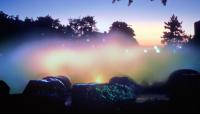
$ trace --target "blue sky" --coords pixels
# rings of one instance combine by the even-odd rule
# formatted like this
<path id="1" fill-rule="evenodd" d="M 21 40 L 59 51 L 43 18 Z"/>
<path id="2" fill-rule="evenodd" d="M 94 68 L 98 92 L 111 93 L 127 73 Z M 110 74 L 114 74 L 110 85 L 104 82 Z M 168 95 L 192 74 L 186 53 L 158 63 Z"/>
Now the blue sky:
<path id="1" fill-rule="evenodd" d="M 183 29 L 189 34 L 193 34 L 193 22 L 200 20 L 200 14 L 199 16 L 200 6 L 200 0 L 168 0 L 167 6 L 162 5 L 159 0 L 155 0 L 154 2 L 150 2 L 150 0 L 137 0 L 129 7 L 127 6 L 128 0 L 123 0 L 120 2 L 112 4 L 112 0 L 0 0 L 0 9 L 6 13 L 12 15 L 19 15 L 23 20 L 26 16 L 35 18 L 38 16 L 44 16 L 48 14 L 55 18 L 59 18 L 63 24 L 67 24 L 69 18 L 74 18 L 81 17 L 89 15 L 94 16 L 97 22 L 97 26 L 101 32 L 108 30 L 110 25 L 115 21 L 124 21 L 128 23 L 128 24 L 132 26 L 136 33 L 136 38 L 140 44 L 145 45 L 149 45 L 160 44 L 160 37 L 163 31 L 164 21 L 168 21 L 171 15 L 174 14 L 178 16 L 179 20 L 183 21 Z"/>

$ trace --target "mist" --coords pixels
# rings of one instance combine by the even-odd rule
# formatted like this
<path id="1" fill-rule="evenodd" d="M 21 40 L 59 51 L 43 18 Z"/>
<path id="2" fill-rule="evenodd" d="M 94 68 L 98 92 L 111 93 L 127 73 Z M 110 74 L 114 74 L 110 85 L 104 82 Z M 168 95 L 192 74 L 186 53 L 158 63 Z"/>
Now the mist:
<path id="1" fill-rule="evenodd" d="M 127 45 L 126 38 L 116 38 L 117 35 L 113 35 L 105 38 L 103 37 L 94 40 L 90 40 L 86 39 L 85 43 L 79 43 L 84 41 L 73 40 L 73 41 L 58 37 L 51 37 L 49 36 L 41 40 L 33 40 L 24 42 L 20 44 L 14 45 L 14 43 L 7 43 L 4 47 L 0 48 L 4 51 L 1 52 L 0 59 L 1 66 L 0 67 L 0 75 L 2 80 L 6 81 L 11 88 L 11 93 L 21 93 L 27 84 L 29 80 L 38 79 L 48 76 L 59 76 L 61 75 L 68 76 L 73 83 L 104 83 L 108 82 L 111 77 L 116 76 L 128 76 L 137 82 L 141 84 L 151 84 L 157 82 L 161 82 L 166 81 L 169 75 L 174 71 L 180 69 L 193 69 L 199 71 L 200 69 L 200 62 L 197 61 L 200 55 L 195 53 L 195 49 L 189 48 L 182 48 L 175 50 L 171 50 L 167 49 L 162 46 L 151 46 L 147 47 Z"/>

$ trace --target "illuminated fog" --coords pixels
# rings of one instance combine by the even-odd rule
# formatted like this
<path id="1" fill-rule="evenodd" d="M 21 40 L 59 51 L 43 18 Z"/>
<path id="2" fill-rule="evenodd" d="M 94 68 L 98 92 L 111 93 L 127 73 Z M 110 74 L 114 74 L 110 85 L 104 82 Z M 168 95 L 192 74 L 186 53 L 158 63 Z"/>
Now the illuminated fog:
<path id="1" fill-rule="evenodd" d="M 166 80 L 168 75 L 172 72 L 177 69 L 184 68 L 190 68 L 200 70 L 200 64 L 198 61 L 199 55 L 195 55 L 190 49 L 190 53 L 186 48 L 171 51 L 167 50 L 160 46 L 144 47 L 134 46 L 130 46 L 123 44 L 121 39 L 105 38 L 101 38 L 102 42 L 92 41 L 86 39 L 85 43 L 80 44 L 79 42 L 71 41 L 66 40 L 61 38 L 50 38 L 48 39 L 26 42 L 19 46 L 13 47 L 13 45 L 7 45 L 7 51 L 1 52 L 0 59 L 1 66 L 0 67 L 0 73 L 1 79 L 5 80 L 12 88 L 11 93 L 22 92 L 28 81 L 32 79 L 39 79 L 46 76 L 50 75 L 54 76 L 63 75 L 68 76 L 73 83 L 90 83 L 94 82 L 101 83 L 106 83 L 111 77 L 116 76 L 122 76 L 126 75 L 129 76 L 136 81 L 143 84 Z"/>

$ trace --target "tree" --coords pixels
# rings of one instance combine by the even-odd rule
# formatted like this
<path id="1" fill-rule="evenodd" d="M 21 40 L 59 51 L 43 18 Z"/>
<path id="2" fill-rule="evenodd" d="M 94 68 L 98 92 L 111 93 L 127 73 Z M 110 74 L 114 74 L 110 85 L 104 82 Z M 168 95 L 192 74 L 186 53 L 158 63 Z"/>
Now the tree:
<path id="1" fill-rule="evenodd" d="M 48 15 L 44 17 L 38 17 L 36 21 L 35 22 L 38 27 L 42 27 L 49 28 L 57 29 L 61 26 L 60 23 L 59 19 L 54 19 L 50 16 Z"/>
<path id="2" fill-rule="evenodd" d="M 4 18 L 4 20 L 8 18 L 8 15 L 6 14 L 2 11 L 0 11 L 0 19 L 3 20 Z"/>
<path id="3" fill-rule="evenodd" d="M 116 33 L 116 32 L 130 37 L 134 38 L 135 34 L 134 31 L 127 23 L 123 22 L 115 21 L 117 22 L 114 22 L 110 28 L 109 33 Z"/>
<path id="4" fill-rule="evenodd" d="M 133 0 L 128 0 L 128 6 L 130 6 L 133 2 Z M 168 0 L 161 0 L 162 4 L 165 5 L 166 5 L 167 1 Z M 121 1 L 119 0 L 113 0 L 112 2 L 114 3 L 118 1 Z M 153 1 L 155 0 L 151 0 L 149 1 Z"/>
<path id="5" fill-rule="evenodd" d="M 135 35 L 135 32 L 134 31 L 127 23 L 123 22 L 115 21 L 117 22 L 114 22 L 110 28 L 109 33 L 109 34 L 113 34 L 111 35 L 116 34 L 118 35 L 116 36 L 122 36 L 123 39 L 126 38 L 126 41 L 130 42 L 128 41 L 135 43 L 133 44 L 138 44 L 135 38 L 134 39 Z"/>
<path id="6" fill-rule="evenodd" d="M 68 30 L 70 26 L 71 30 L 75 33 L 75 35 L 79 37 L 83 36 L 87 36 L 97 31 L 96 25 L 96 21 L 95 21 L 93 16 L 87 16 L 82 18 L 76 19 L 69 19 L 69 25 Z"/>
<path id="7" fill-rule="evenodd" d="M 22 34 L 26 34 L 28 32 L 32 32 L 36 35 L 50 34 L 65 35 L 66 31 L 65 31 L 66 29 L 64 25 L 61 25 L 59 19 L 54 19 L 50 16 L 48 15 L 43 17 L 41 16 L 39 17 L 35 20 L 31 18 L 26 17 L 24 20 L 21 20 L 18 15 L 16 16 L 11 15 L 11 16 L 4 13 L 5 12 L 0 11 L 0 38 L 1 36 L 0 42 L 11 41 L 16 41 L 23 40 L 25 39 L 20 39 L 15 36 L 17 36 Z"/>
<path id="8" fill-rule="evenodd" d="M 182 22 L 179 22 L 178 17 L 174 15 L 170 18 L 170 21 L 168 22 L 164 22 L 165 26 L 163 27 L 168 30 L 164 32 L 163 31 L 163 36 L 160 38 L 162 38 L 161 43 L 163 43 L 165 45 L 175 47 L 179 47 L 183 45 L 188 42 L 188 41 L 191 36 L 186 35 L 185 33 L 186 32 L 182 30 Z"/>

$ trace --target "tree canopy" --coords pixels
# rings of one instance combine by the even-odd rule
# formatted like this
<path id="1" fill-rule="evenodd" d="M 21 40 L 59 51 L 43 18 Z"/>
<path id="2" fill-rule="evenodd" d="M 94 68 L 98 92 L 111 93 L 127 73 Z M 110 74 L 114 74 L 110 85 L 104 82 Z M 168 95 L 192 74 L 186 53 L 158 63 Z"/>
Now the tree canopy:
<path id="1" fill-rule="evenodd" d="M 186 35 L 184 30 L 182 30 L 182 22 L 179 21 L 177 16 L 173 15 L 172 16 L 169 21 L 170 22 L 164 22 L 165 26 L 163 27 L 168 31 L 164 31 L 163 33 L 162 40 L 161 42 L 167 46 L 169 46 L 178 47 L 183 45 L 188 42 L 189 38 L 191 38 L 190 36 Z"/>
<path id="2" fill-rule="evenodd" d="M 130 37 L 134 38 L 135 34 L 133 29 L 125 22 L 121 22 L 117 21 L 115 22 L 113 22 L 112 26 L 110 28 L 109 33 L 115 33 L 116 32 Z"/>
<path id="3" fill-rule="evenodd" d="M 31 32 L 33 33 L 34 32 L 46 34 L 50 33 L 62 35 L 69 37 L 75 37 L 86 36 L 94 32 L 97 32 L 96 23 L 93 16 L 88 16 L 81 18 L 73 19 L 69 19 L 69 24 L 67 25 L 63 25 L 61 24 L 59 19 L 55 19 L 50 16 L 51 15 L 37 17 L 37 19 L 29 18 L 27 17 L 23 20 L 19 19 L 19 16 L 10 16 L 5 13 L 1 11 L 0 12 L 0 25 L 1 23 L 0 30 L 0 37 L 6 37 L 10 35 L 17 35 L 23 33 Z"/>
<path id="4" fill-rule="evenodd" d="M 133 27 L 131 27 L 125 22 L 116 21 L 115 23 L 114 21 L 109 30 L 109 34 L 117 34 L 116 38 L 117 37 L 123 37 L 121 38 L 125 40 L 122 41 L 125 41 L 127 45 L 132 45 L 133 42 L 135 46 L 136 45 L 138 44 L 138 43 L 134 37 L 135 37 L 135 31 L 131 28 Z"/>
<path id="5" fill-rule="evenodd" d="M 69 26 L 73 32 L 74 32 L 76 36 L 80 37 L 81 36 L 87 36 L 94 32 L 97 32 L 96 23 L 96 21 L 95 21 L 93 16 L 88 16 L 86 17 L 85 17 L 77 19 L 69 19 Z"/>
<path id="6" fill-rule="evenodd" d="M 81 43 L 86 41 L 89 45 L 89 42 L 94 41 L 101 41 L 99 42 L 106 40 L 100 39 L 103 37 L 107 37 L 108 33 L 104 33 L 98 32 L 98 30 L 96 26 L 96 22 L 93 16 L 87 16 L 80 18 L 68 19 L 69 23 L 66 25 L 61 24 L 60 20 L 52 18 L 50 15 L 37 17 L 36 19 L 31 18 L 27 17 L 23 20 L 18 17 L 20 16 L 10 16 L 5 13 L 1 11 L 0 12 L 0 34 L 1 40 L 0 38 L 0 43 L 5 42 L 20 42 L 25 41 L 30 39 L 24 37 L 20 37 L 18 36 L 29 34 L 36 36 L 38 36 L 34 38 L 38 38 L 52 36 L 57 36 L 71 40 L 77 41 Z M 135 37 L 134 31 L 129 25 L 124 22 L 114 22 L 110 28 L 109 34 L 110 33 L 117 32 L 123 34 L 123 38 L 128 38 L 134 40 L 133 43 L 137 41 L 134 39 L 134 35 Z"/>

